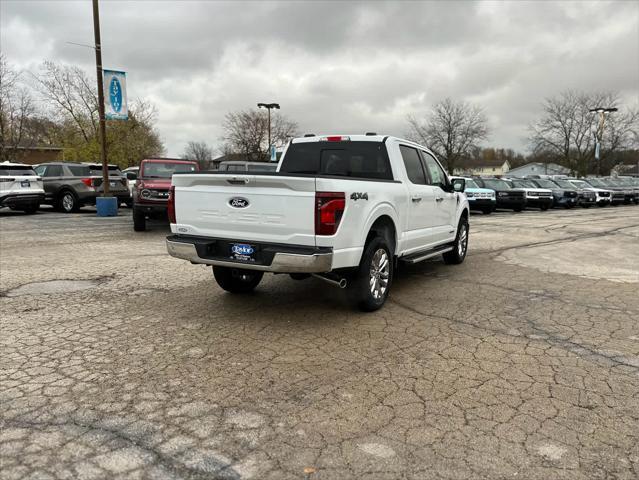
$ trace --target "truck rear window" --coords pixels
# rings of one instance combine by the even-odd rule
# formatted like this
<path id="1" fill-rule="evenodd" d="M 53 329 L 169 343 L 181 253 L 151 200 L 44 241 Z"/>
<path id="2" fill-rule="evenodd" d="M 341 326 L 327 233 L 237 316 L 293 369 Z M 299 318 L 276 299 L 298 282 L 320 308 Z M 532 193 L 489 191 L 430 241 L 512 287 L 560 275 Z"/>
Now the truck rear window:
<path id="1" fill-rule="evenodd" d="M 374 179 L 392 180 L 393 176 L 385 144 L 380 142 L 345 141 L 343 142 L 325 142 L 293 143 L 288 147 L 280 168 L 280 173 L 299 174 L 309 174 Z"/>

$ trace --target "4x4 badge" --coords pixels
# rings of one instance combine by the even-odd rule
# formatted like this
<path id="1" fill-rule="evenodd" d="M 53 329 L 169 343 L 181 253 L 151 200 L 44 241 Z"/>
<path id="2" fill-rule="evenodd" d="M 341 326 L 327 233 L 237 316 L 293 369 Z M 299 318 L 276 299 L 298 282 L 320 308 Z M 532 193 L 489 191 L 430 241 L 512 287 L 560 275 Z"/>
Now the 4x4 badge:
<path id="1" fill-rule="evenodd" d="M 368 196 L 367 192 L 355 192 L 350 195 L 350 197 L 351 199 L 357 201 L 355 200 L 361 199 L 368 200 Z"/>

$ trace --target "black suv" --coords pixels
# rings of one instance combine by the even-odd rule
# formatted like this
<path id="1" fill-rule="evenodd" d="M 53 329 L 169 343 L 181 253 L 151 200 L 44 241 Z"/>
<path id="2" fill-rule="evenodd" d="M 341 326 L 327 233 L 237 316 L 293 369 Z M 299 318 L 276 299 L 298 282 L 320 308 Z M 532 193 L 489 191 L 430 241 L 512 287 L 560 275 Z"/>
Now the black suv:
<path id="1" fill-rule="evenodd" d="M 98 164 L 93 164 L 62 162 L 54 162 L 37 165 L 34 170 L 42 179 L 45 192 L 45 198 L 43 203 L 50 204 L 62 211 L 68 213 L 74 212 L 84 205 L 94 205 L 96 197 L 101 196 L 103 190 L 102 185 L 102 166 Z M 128 189 L 126 180 L 116 165 L 109 165 L 109 175 L 110 191 L 113 196 L 118 198 L 119 203 L 124 203 L 130 201 L 130 193 Z"/>
<path id="2" fill-rule="evenodd" d="M 517 212 L 520 212 L 526 208 L 527 202 L 524 190 L 520 189 L 514 188 L 507 182 L 501 179 L 495 178 L 472 178 L 480 187 L 494 190 L 496 193 L 496 209 L 511 209 Z"/>

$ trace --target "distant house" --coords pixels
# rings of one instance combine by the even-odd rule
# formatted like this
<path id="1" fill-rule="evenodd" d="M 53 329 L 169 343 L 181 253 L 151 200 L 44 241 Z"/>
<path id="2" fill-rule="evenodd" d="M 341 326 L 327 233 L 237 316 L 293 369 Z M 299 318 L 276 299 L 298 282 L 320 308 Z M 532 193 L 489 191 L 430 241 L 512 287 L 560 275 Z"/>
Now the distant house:
<path id="1" fill-rule="evenodd" d="M 571 173 L 569 168 L 553 163 L 532 162 L 509 170 L 505 176 L 510 177 L 525 177 L 529 175 L 568 175 Z"/>
<path id="2" fill-rule="evenodd" d="M 466 162 L 465 165 L 454 169 L 454 174 L 459 175 L 504 176 L 510 169 L 510 163 L 506 160 L 502 160 L 494 159 L 490 160 L 482 159 L 474 159 Z"/>
<path id="3" fill-rule="evenodd" d="M 42 146 L 40 147 L 5 147 L 6 151 L 10 157 L 10 161 L 29 164 L 32 165 L 49 162 L 60 161 L 64 160 L 64 153 L 62 147 Z"/>

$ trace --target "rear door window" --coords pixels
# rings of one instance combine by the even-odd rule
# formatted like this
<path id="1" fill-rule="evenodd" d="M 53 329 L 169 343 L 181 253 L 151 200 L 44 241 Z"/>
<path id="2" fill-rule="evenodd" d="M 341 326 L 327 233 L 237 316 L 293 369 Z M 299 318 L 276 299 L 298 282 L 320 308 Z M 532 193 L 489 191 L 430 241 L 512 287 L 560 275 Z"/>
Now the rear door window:
<path id="1" fill-rule="evenodd" d="M 70 171 L 73 176 L 79 176 L 86 177 L 90 176 L 90 169 L 88 166 L 76 165 L 67 165 L 67 167 Z"/>
<path id="2" fill-rule="evenodd" d="M 365 179 L 393 180 L 393 176 L 385 144 L 380 142 L 350 141 L 330 142 L 320 141 L 314 142 L 292 143 L 287 150 L 280 168 L 280 173 L 325 175 Z"/>
<path id="3" fill-rule="evenodd" d="M 402 145 L 400 145 L 400 150 L 405 168 L 409 179 L 411 183 L 421 185 L 426 185 L 427 181 L 424 169 L 418 153 L 416 149 Z"/>

